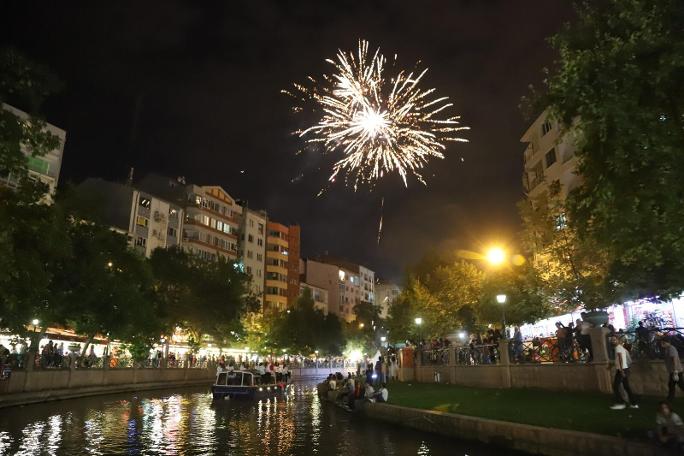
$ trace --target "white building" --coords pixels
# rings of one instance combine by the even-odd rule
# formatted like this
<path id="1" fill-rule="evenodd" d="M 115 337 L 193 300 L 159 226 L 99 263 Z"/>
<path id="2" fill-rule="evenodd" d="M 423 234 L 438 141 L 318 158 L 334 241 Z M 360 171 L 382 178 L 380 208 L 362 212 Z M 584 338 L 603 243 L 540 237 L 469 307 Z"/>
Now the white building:
<path id="1" fill-rule="evenodd" d="M 243 208 L 242 215 L 242 221 L 240 245 L 240 257 L 245 269 L 245 272 L 251 276 L 252 280 L 252 291 L 258 298 L 261 307 L 263 307 L 264 297 L 264 290 L 266 266 L 266 237 L 267 215 L 264 211 L 255 211 L 247 208 Z"/>
<path id="2" fill-rule="evenodd" d="M 561 198 L 565 198 L 569 192 L 579 185 L 580 179 L 576 172 L 578 164 L 575 152 L 574 141 L 571 134 L 561 134 L 559 123 L 549 117 L 548 109 L 535 120 L 521 138 L 521 142 L 528 144 L 524 154 L 524 163 L 523 184 L 528 197 L 533 199 L 548 191 L 551 184 L 557 181 L 560 185 Z"/>
<path id="3" fill-rule="evenodd" d="M 48 193 L 45 198 L 44 202 L 51 203 L 57 187 L 62 163 L 64 146 L 66 141 L 66 131 L 46 122 L 45 127 L 47 131 L 57 137 L 59 142 L 56 148 L 41 156 L 32 156 L 30 150 L 22 146 L 23 151 L 28 159 L 28 164 L 29 176 L 42 182 L 48 186 Z M 9 105 L 2 103 L 2 109 L 7 110 L 26 122 L 30 121 L 30 116 L 26 113 Z M 10 175 L 0 176 L 0 183 L 12 187 L 16 185 L 17 176 Z"/>
<path id="4" fill-rule="evenodd" d="M 382 319 L 386 319 L 389 314 L 389 310 L 391 306 L 398 298 L 401 293 L 401 288 L 396 284 L 385 282 L 382 282 L 375 284 L 375 291 L 376 301 L 379 308 L 379 314 Z"/>
<path id="5" fill-rule="evenodd" d="M 138 251 L 148 258 L 155 248 L 167 248 L 181 244 L 181 235 L 183 231 L 184 212 L 182 207 L 178 205 L 131 186 L 107 181 L 96 178 L 89 178 L 79 185 L 78 189 L 85 198 L 89 198 L 102 209 L 101 213 L 104 222 L 120 233 L 127 235 L 130 244 Z"/>
<path id="6" fill-rule="evenodd" d="M 327 289 L 303 282 L 300 282 L 300 288 L 302 295 L 305 289 L 310 290 L 314 303 L 314 308 L 320 310 L 326 315 L 328 314 L 329 310 L 328 291 Z"/>

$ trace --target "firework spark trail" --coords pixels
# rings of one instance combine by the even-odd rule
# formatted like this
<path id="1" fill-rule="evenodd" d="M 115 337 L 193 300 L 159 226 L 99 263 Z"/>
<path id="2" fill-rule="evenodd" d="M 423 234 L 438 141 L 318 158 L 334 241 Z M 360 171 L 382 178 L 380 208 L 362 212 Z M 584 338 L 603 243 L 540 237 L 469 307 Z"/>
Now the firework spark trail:
<path id="1" fill-rule="evenodd" d="M 453 106 L 446 97 L 433 98 L 436 89 L 421 89 L 420 84 L 428 69 L 416 73 L 397 70 L 387 78 L 385 68 L 387 60 L 378 49 L 370 55 L 368 41 L 361 40 L 356 54 L 339 50 L 335 60 L 327 59 L 334 69 L 332 75 L 324 74 L 320 82 L 309 76 L 310 87 L 293 83 L 294 91 L 284 91 L 298 101 L 293 111 L 302 112 L 310 101 L 323 113 L 317 123 L 296 133 L 310 143 L 322 143 L 327 152 L 342 152 L 343 156 L 334 163 L 329 181 L 335 181 L 338 175 L 343 176 L 346 183 L 352 181 L 355 190 L 362 184 L 373 184 L 388 173 L 397 172 L 407 186 L 407 176 L 412 175 L 425 185 L 421 170 L 431 158 L 444 158 L 445 143 L 451 141 L 468 141 L 458 136 L 458 132 L 469 128 L 459 125 L 459 116 L 441 116 Z M 397 65 L 395 55 L 393 68 Z"/>
<path id="2" fill-rule="evenodd" d="M 380 211 L 380 216 L 378 230 L 377 239 L 377 243 L 379 246 L 381 238 L 383 226 L 384 208 L 384 195 L 381 200 Z"/>

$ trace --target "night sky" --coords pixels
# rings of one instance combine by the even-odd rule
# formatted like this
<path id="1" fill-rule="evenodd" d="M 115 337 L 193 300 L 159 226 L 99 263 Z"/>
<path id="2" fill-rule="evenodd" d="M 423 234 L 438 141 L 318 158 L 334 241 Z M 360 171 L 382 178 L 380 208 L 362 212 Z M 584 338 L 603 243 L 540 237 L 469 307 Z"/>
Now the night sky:
<path id="1" fill-rule="evenodd" d="M 281 0 L 207 1 L 168 0 L 124 2 L 36 2 L 6 1 L 0 8 L 0 36 L 3 44 L 12 44 L 53 69 L 64 84 L 64 90 L 49 99 L 43 108 L 48 121 L 68 131 L 61 183 L 93 177 L 124 181 L 132 165 L 138 178 L 151 171 L 171 176 L 182 175 L 196 184 L 222 185 L 234 198 L 248 200 L 250 208 L 266 208 L 274 220 L 302 225 L 304 255 L 310 256 L 327 253 L 365 264 L 387 278 L 400 278 L 406 267 L 430 250 L 476 249 L 493 240 L 512 243 L 519 228 L 515 204 L 523 195 L 521 179 L 523 145 L 518 141 L 527 126 L 518 106 L 530 83 L 540 85 L 542 67 L 550 65 L 554 55 L 545 39 L 572 15 L 568 2 L 543 0 L 347 1 L 285 1 Z M 398 53 L 400 66 L 411 67 L 417 61 L 430 68 L 424 84 L 451 98 L 464 124 L 471 127 L 466 144 L 450 143 L 445 160 L 433 160 L 426 172 L 428 187 L 412 179 L 406 189 L 397 177 L 386 180 L 372 192 L 333 185 L 320 199 L 315 196 L 326 183 L 330 165 L 315 150 L 296 155 L 303 144 L 290 133 L 315 118 L 291 114 L 290 100 L 279 92 L 291 84 L 330 69 L 323 59 L 334 56 L 338 48 L 355 50 L 359 38 L 365 38 L 389 56 Z M 383 236 L 379 247 L 376 242 L 380 197 L 385 196 Z"/>

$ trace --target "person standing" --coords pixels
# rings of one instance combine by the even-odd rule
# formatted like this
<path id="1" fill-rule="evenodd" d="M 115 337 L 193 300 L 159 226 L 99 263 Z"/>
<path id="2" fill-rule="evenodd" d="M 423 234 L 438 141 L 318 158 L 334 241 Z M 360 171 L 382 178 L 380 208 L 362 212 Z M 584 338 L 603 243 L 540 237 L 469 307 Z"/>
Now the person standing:
<path id="1" fill-rule="evenodd" d="M 614 395 L 616 403 L 609 408 L 616 410 L 625 409 L 628 404 L 630 408 L 639 408 L 629 384 L 629 375 L 631 363 L 631 359 L 628 351 L 624 348 L 622 339 L 614 336 L 611 341 L 615 348 L 615 368 L 616 370 L 613 382 Z M 627 403 L 622 397 L 620 389 L 621 385 L 627 396 Z"/>
<path id="2" fill-rule="evenodd" d="M 674 401 L 676 390 L 675 386 L 678 385 L 684 392 L 684 374 L 680 358 L 677 349 L 673 346 L 668 338 L 662 338 L 661 343 L 665 358 L 665 363 L 668 374 L 668 396 L 667 398 L 669 402 Z"/>

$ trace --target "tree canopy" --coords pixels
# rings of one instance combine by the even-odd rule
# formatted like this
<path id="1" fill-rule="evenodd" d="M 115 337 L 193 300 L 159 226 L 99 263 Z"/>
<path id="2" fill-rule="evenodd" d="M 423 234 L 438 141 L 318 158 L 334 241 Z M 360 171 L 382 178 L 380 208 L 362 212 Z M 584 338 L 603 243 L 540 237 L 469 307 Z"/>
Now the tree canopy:
<path id="1" fill-rule="evenodd" d="M 577 2 L 577 18 L 551 40 L 560 55 L 549 76 L 543 102 L 550 106 L 552 112 L 577 139 L 577 153 L 583 184 L 569 198 L 569 216 L 578 229 L 579 236 L 594 239 L 609 260 L 605 281 L 624 291 L 665 298 L 679 295 L 684 289 L 684 134 L 684 10 L 680 0 L 606 0 Z"/>

